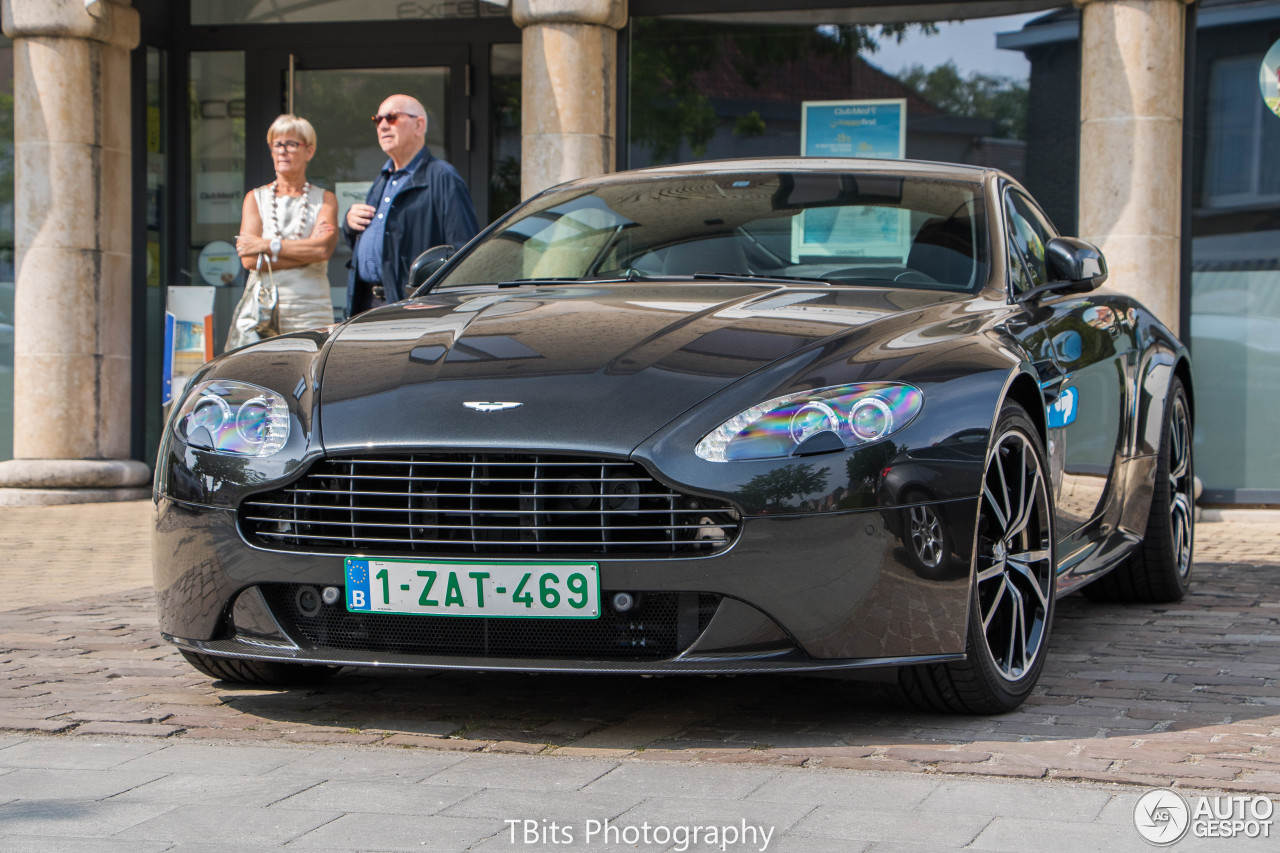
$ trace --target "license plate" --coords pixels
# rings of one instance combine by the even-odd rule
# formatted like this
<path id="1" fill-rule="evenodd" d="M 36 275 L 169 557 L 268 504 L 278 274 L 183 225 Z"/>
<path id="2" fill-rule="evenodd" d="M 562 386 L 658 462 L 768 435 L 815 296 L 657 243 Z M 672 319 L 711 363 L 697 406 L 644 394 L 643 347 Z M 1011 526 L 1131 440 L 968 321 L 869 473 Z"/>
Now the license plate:
<path id="1" fill-rule="evenodd" d="M 591 563 L 532 563 L 522 564 L 345 558 L 346 604 L 348 611 L 483 617 L 562 618 L 591 619 L 600 617 L 598 564 Z"/>

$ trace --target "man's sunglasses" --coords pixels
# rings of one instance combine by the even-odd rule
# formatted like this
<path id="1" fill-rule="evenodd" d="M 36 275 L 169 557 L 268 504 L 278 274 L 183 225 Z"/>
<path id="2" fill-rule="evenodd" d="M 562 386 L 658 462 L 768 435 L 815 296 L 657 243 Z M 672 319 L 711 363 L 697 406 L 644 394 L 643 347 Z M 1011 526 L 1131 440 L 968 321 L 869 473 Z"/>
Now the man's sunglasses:
<path id="1" fill-rule="evenodd" d="M 392 125 L 396 124 L 400 118 L 416 118 L 421 116 L 414 114 L 403 112 L 392 111 L 385 114 L 380 114 L 371 116 L 371 120 L 375 126 L 379 125 L 383 120 Z"/>

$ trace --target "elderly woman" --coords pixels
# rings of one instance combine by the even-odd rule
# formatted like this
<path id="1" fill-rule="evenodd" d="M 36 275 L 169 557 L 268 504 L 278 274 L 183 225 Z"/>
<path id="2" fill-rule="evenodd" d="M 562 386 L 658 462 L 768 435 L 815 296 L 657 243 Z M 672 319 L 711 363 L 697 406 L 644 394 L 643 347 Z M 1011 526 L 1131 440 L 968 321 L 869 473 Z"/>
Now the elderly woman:
<path id="1" fill-rule="evenodd" d="M 267 140 L 276 172 L 276 180 L 249 192 L 244 199 L 241 224 L 236 245 L 244 267 L 251 271 L 245 292 L 236 310 L 226 349 L 230 349 L 260 340 L 265 327 L 260 299 L 274 287 L 278 299 L 279 333 L 292 332 L 327 325 L 334 321 L 326 266 L 338 240 L 336 195 L 312 184 L 306 180 L 306 169 L 316 150 L 315 130 L 307 120 L 291 114 L 280 115 L 268 129 Z"/>

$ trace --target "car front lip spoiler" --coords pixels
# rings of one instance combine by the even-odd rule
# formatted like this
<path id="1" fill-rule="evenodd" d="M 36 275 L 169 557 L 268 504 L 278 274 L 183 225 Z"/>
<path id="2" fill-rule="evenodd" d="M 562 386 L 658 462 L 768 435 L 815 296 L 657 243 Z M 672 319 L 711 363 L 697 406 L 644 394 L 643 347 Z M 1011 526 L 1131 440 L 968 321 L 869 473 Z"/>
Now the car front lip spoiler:
<path id="1" fill-rule="evenodd" d="M 249 642 L 239 639 L 198 641 L 161 634 L 164 639 L 181 649 L 221 657 L 317 665 L 438 670 L 561 673 L 591 673 L 677 675 L 796 673 L 875 669 L 959 661 L 964 659 L 964 654 L 942 654 L 921 656 L 849 659 L 814 659 L 792 651 L 754 657 L 742 654 L 719 656 L 708 655 L 639 662 L 560 659 L 533 659 L 385 654 L 335 649 L 304 649 L 282 644 Z"/>

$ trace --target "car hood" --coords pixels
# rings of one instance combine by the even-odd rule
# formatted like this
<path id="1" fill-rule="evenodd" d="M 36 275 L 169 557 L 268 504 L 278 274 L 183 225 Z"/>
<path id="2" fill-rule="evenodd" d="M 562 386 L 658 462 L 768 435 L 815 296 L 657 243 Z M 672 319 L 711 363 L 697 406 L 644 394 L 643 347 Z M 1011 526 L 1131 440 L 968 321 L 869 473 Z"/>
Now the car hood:
<path id="1" fill-rule="evenodd" d="M 441 293 L 368 312 L 339 329 L 324 364 L 319 425 L 327 452 L 394 447 L 558 449 L 625 454 L 658 429 L 709 396 L 758 369 L 811 347 L 817 341 L 909 311 L 961 296 L 920 291 L 843 288 L 801 288 L 763 284 L 683 282 L 488 288 Z M 516 407 L 484 412 L 466 403 L 519 403 Z"/>

